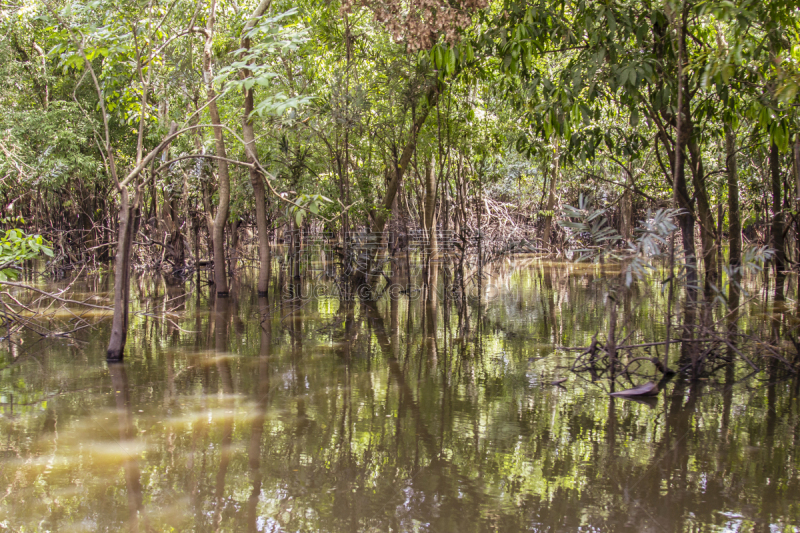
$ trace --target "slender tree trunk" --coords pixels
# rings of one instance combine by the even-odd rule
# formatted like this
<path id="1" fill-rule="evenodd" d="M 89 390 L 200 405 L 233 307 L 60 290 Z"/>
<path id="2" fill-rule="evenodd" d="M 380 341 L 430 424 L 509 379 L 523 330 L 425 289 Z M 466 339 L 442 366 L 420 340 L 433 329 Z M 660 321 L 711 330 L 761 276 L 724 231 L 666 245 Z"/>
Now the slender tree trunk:
<path id="1" fill-rule="evenodd" d="M 371 286 L 378 278 L 371 274 L 372 266 L 382 259 L 386 249 L 382 235 L 389 217 L 394 199 L 401 184 L 407 168 L 416 149 L 419 133 L 430 111 L 436 104 L 439 94 L 436 83 L 427 92 L 427 106 L 420 109 L 410 128 L 408 139 L 389 183 L 380 209 L 376 210 L 370 233 L 378 239 L 376 253 L 369 262 L 366 278 Z"/>
<path id="2" fill-rule="evenodd" d="M 779 165 L 780 161 L 780 157 L 777 145 L 772 143 L 770 147 L 769 159 L 772 191 L 772 204 L 773 212 L 771 244 L 775 251 L 775 258 L 776 272 L 779 276 L 785 269 L 785 252 L 783 230 L 781 178 Z"/>
<path id="3" fill-rule="evenodd" d="M 249 170 L 249 177 L 254 190 L 256 213 L 256 222 L 258 234 L 258 248 L 260 264 L 257 288 L 258 296 L 267 296 L 271 262 L 271 252 L 269 240 L 269 230 L 266 215 L 266 188 L 263 180 L 267 178 L 258 171 L 258 157 L 255 144 L 255 134 L 251 117 L 254 107 L 254 90 L 251 86 L 245 93 L 242 119 L 243 125 L 243 137 L 247 159 L 252 166 Z M 242 31 L 242 49 L 250 50 L 251 43 L 246 34 L 254 27 L 258 20 L 270 6 L 272 0 L 262 0 L 252 15 Z M 252 76 L 251 71 L 243 70 L 240 76 L 244 79 Z"/>
<path id="4" fill-rule="evenodd" d="M 164 217 L 168 226 L 169 236 L 167 247 L 168 256 L 173 266 L 173 272 L 183 268 L 185 261 L 185 255 L 184 238 L 181 231 L 181 221 L 179 213 L 178 198 L 174 179 L 172 179 L 172 187 L 168 195 L 165 192 L 165 209 L 168 215 Z M 162 162 L 167 162 L 170 158 L 170 146 L 167 146 L 162 155 Z M 173 121 L 170 126 L 169 133 L 171 135 L 177 131 L 177 124 Z M 179 281 L 170 275 L 166 277 L 167 283 L 173 283 Z"/>
<path id="5" fill-rule="evenodd" d="M 707 290 L 710 284 L 718 285 L 715 243 L 716 239 L 715 230 L 715 223 L 706 185 L 701 151 L 699 146 L 694 138 L 689 138 L 688 147 L 691 159 L 691 167 L 697 210 L 697 215 L 700 226 L 701 242 L 701 250 L 705 272 L 705 283 Z"/>
<path id="6" fill-rule="evenodd" d="M 416 149 L 417 142 L 419 133 L 430 111 L 435 105 L 438 98 L 438 92 L 435 86 L 428 91 L 427 95 L 428 105 L 420 110 L 410 129 L 409 138 L 405 146 L 395 169 L 394 174 L 387 188 L 383 202 L 383 210 L 376 213 L 372 227 L 372 232 L 374 233 L 383 231 L 388 218 L 394 198 L 401 184 L 407 168 Z"/>
<path id="7" fill-rule="evenodd" d="M 543 242 L 544 246 L 548 246 L 550 243 L 553 215 L 553 211 L 555 207 L 555 200 L 559 169 L 559 143 L 557 138 L 554 142 L 553 155 L 549 193 L 545 210 L 547 212 L 544 223 Z"/>
<path id="8" fill-rule="evenodd" d="M 715 246 L 717 259 L 717 279 L 720 284 L 722 281 L 722 268 L 724 264 L 724 258 L 722 242 L 724 216 L 725 212 L 722 201 L 723 195 L 723 185 L 720 181 L 718 185 L 717 196 L 717 221 Z"/>
<path id="9" fill-rule="evenodd" d="M 741 263 L 742 246 L 741 223 L 739 201 L 739 189 L 738 174 L 736 156 L 736 137 L 735 133 L 729 125 L 725 125 L 725 132 L 727 177 L 728 193 L 728 217 L 729 223 L 728 227 L 729 237 L 729 262 L 731 266 L 739 267 Z"/>
<path id="10" fill-rule="evenodd" d="M 212 50 L 215 19 L 216 0 L 211 0 L 209 10 L 203 60 L 203 72 L 207 89 L 208 107 L 212 122 L 215 141 L 216 156 L 223 159 L 218 159 L 219 185 L 219 203 L 213 226 L 213 242 L 214 280 L 218 297 L 228 297 L 228 285 L 225 266 L 225 247 L 224 232 L 228 216 L 230 197 L 230 182 L 226 151 L 220 117 L 216 101 L 217 96 L 213 86 L 212 63 Z"/>
<path id="11" fill-rule="evenodd" d="M 794 155 L 794 166 L 796 185 L 795 209 L 796 213 L 800 213 L 800 132 L 795 134 Z M 800 222 L 796 221 L 796 239 L 797 259 L 797 263 L 800 264 Z M 800 295 L 800 276 L 798 276 L 798 295 Z"/>
<path id="12" fill-rule="evenodd" d="M 686 77 L 684 71 L 687 12 L 685 2 L 681 2 L 680 20 L 671 9 L 668 13 L 671 24 L 676 28 L 678 53 L 677 62 L 677 114 L 675 118 L 675 147 L 670 153 L 670 159 L 672 166 L 672 184 L 674 204 L 683 211 L 678 218 L 684 249 L 684 256 L 686 271 L 687 300 L 684 316 L 684 338 L 694 322 L 695 304 L 697 300 L 697 276 L 694 237 L 694 219 L 693 208 L 686 184 L 685 173 L 685 150 L 691 134 L 691 124 L 687 120 L 690 116 L 690 109 L 686 87 Z M 665 362 L 669 362 L 669 355 L 671 339 L 671 329 L 668 323 L 665 350 Z M 674 261 L 675 253 L 670 253 L 670 296 L 673 292 L 671 287 L 674 282 Z M 661 131 L 662 141 L 666 149 L 670 152 L 670 143 L 665 132 Z M 671 315 L 666 318 L 671 322 Z M 684 342 L 683 347 L 687 346 Z"/>
<path id="13" fill-rule="evenodd" d="M 120 209 L 117 250 L 115 262 L 114 303 L 114 313 L 112 321 L 111 334 L 107 351 L 107 362 L 118 362 L 123 360 L 125 346 L 127 338 L 130 286 L 130 261 L 135 222 L 137 204 L 140 198 L 140 192 L 137 190 L 132 206 L 127 188 L 122 188 L 120 196 Z"/>
<path id="14" fill-rule="evenodd" d="M 620 234 L 624 240 L 628 240 L 632 238 L 633 216 L 632 194 L 630 190 L 626 189 L 622 197 L 620 204 Z"/>
<path id="15" fill-rule="evenodd" d="M 430 162 L 426 171 L 425 178 L 424 218 L 423 221 L 426 234 L 427 245 L 425 252 L 425 265 L 427 276 L 426 282 L 431 290 L 436 288 L 430 286 L 431 282 L 435 276 L 433 273 L 434 266 L 438 253 L 438 246 L 436 226 L 437 224 L 435 213 L 436 199 L 436 193 L 437 189 L 435 171 L 435 160 L 432 156 Z"/>

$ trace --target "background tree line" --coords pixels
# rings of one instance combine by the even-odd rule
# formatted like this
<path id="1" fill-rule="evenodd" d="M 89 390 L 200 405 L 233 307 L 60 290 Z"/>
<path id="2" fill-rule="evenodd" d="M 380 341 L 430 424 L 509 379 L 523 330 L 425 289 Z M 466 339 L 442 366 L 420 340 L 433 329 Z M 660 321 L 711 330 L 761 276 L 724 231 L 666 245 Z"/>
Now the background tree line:
<path id="1" fill-rule="evenodd" d="M 320 233 L 340 242 L 343 260 L 373 285 L 386 256 L 403 245 L 412 230 L 424 235 L 434 255 L 444 231 L 463 246 L 476 239 L 499 254 L 514 251 L 558 251 L 580 237 L 558 223 L 564 205 L 576 205 L 581 194 L 593 197 L 625 240 L 633 238 L 635 223 L 651 208 L 680 207 L 678 246 L 689 287 L 722 288 L 723 264 L 739 265 L 744 240 L 775 249 L 775 272 L 789 271 L 800 257 L 797 222 L 800 175 L 798 6 L 789 1 L 509 1 L 455 0 L 334 2 L 136 1 L 123 4 L 98 0 L 90 2 L 10 2 L 0 6 L 2 90 L 0 176 L 4 216 L 24 216 L 24 230 L 43 234 L 53 245 L 52 270 L 115 259 L 115 314 L 109 358 L 120 359 L 125 345 L 130 272 L 137 266 L 163 270 L 176 284 L 201 267 L 212 265 L 216 295 L 225 297 L 231 272 L 246 259 L 242 245 L 256 244 L 259 292 L 267 292 L 273 245 L 297 249 L 303 234 Z M 379 237 L 365 257 L 349 252 L 351 234 L 362 231 Z"/>

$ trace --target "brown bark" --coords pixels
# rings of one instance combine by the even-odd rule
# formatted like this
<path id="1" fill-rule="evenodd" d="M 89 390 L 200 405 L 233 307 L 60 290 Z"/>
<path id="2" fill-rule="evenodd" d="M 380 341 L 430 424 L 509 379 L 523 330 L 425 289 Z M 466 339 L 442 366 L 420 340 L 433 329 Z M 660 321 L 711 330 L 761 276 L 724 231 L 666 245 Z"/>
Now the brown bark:
<path id="1" fill-rule="evenodd" d="M 725 132 L 728 197 L 728 218 L 729 222 L 728 226 L 729 238 L 729 262 L 731 266 L 739 266 L 741 262 L 742 246 L 741 223 L 739 201 L 739 190 L 738 173 L 736 157 L 736 137 L 735 133 L 729 125 L 725 125 Z"/>
<path id="2" fill-rule="evenodd" d="M 682 210 L 678 223 L 681 233 L 686 269 L 686 281 L 689 288 L 687 295 L 691 300 L 696 299 L 697 278 L 694 235 L 694 208 L 689 193 L 685 175 L 685 156 L 686 148 L 691 132 L 691 124 L 683 119 L 691 117 L 691 110 L 689 104 L 689 93 L 686 86 L 686 76 L 682 69 L 685 60 L 686 20 L 687 13 L 684 8 L 684 13 L 677 14 L 673 12 L 668 13 L 672 25 L 677 26 L 678 40 L 671 45 L 678 49 L 677 74 L 677 108 L 682 111 L 674 116 L 666 106 L 653 114 L 652 118 L 660 125 L 658 135 L 661 142 L 668 155 L 671 173 L 671 184 L 675 206 Z M 668 27 L 656 21 L 653 28 L 656 46 L 655 52 L 660 55 L 666 55 L 669 37 Z M 666 128 L 669 123 L 674 124 L 676 133 L 674 143 L 668 134 Z M 668 74 L 659 68 L 664 77 Z M 680 15 L 682 20 L 677 20 L 676 15 Z M 669 351 L 668 343 L 665 351 Z"/>
<path id="3" fill-rule="evenodd" d="M 419 133 L 431 109 L 435 106 L 439 94 L 435 84 L 427 93 L 428 106 L 420 110 L 409 131 L 409 138 L 405 146 L 398 162 L 391 180 L 388 185 L 382 204 L 383 209 L 379 210 L 376 214 L 371 229 L 372 233 L 379 233 L 383 231 L 387 222 L 395 196 L 401 184 L 407 168 L 416 149 L 417 142 Z"/>
<path id="4" fill-rule="evenodd" d="M 554 142 L 554 151 L 551 172 L 552 172 L 547 202 L 545 207 L 546 215 L 545 214 L 543 237 L 543 245 L 548 246 L 550 242 L 553 216 L 553 211 L 555 207 L 555 200 L 559 169 L 559 143 L 557 139 Z"/>
<path id="5" fill-rule="evenodd" d="M 254 90 L 251 88 L 245 91 L 243 111 L 243 137 L 247 161 L 252 165 L 249 170 L 249 176 L 254 192 L 254 199 L 256 210 L 256 222 L 258 234 L 258 246 L 260 265 L 257 288 L 259 296 L 267 296 L 271 262 L 271 252 L 269 240 L 269 230 L 266 215 L 266 192 L 264 182 L 265 177 L 258 170 L 258 158 L 255 145 L 255 134 L 251 117 L 254 107 Z M 271 0 L 262 0 L 243 29 L 242 48 L 246 50 L 250 49 L 250 39 L 244 35 L 254 26 L 258 19 L 269 7 Z M 251 71 L 243 71 L 241 76 L 245 79 L 252 76 Z"/>
<path id="6" fill-rule="evenodd" d="M 169 235 L 166 248 L 167 256 L 172 264 L 174 270 L 182 269 L 185 262 L 185 255 L 184 238 L 181 231 L 182 224 L 178 202 L 179 196 L 175 190 L 173 182 L 173 187 L 168 196 L 165 208 L 167 217 L 165 217 Z M 168 161 L 170 158 L 170 147 L 168 146 L 164 151 L 161 161 Z M 174 121 L 170 126 L 169 134 L 172 135 L 177 131 L 177 125 Z M 165 278 L 168 282 L 177 281 L 168 277 Z"/>
<path id="7" fill-rule="evenodd" d="M 684 117 L 690 129 L 688 146 L 691 162 L 691 168 L 697 211 L 697 217 L 700 225 L 701 245 L 701 251 L 705 272 L 705 280 L 707 289 L 710 284 L 718 285 L 715 243 L 716 238 L 714 217 L 707 190 L 700 148 L 693 136 L 693 127 L 689 116 Z"/>
<path id="8" fill-rule="evenodd" d="M 435 106 L 439 96 L 438 88 L 434 83 L 426 94 L 428 105 L 420 110 L 412 123 L 409 133 L 408 141 L 404 147 L 387 189 L 380 207 L 375 214 L 371 228 L 371 233 L 378 236 L 377 249 L 368 263 L 366 279 L 372 284 L 378 279 L 371 274 L 372 266 L 382 259 L 386 246 L 382 235 L 391 212 L 395 197 L 404 177 L 407 168 L 416 149 L 419 133 L 426 120 L 431 109 Z"/>
<path id="9" fill-rule="evenodd" d="M 131 205 L 127 188 L 123 188 L 121 192 L 117 252 L 115 262 L 114 301 L 114 314 L 112 320 L 111 335 L 107 351 L 107 361 L 112 362 L 122 361 L 127 337 L 130 291 L 130 262 L 134 231 L 136 210 L 140 199 L 140 194 L 138 190 Z"/>
<path id="10" fill-rule="evenodd" d="M 800 133 L 795 133 L 794 156 L 794 163 L 796 195 L 794 204 L 796 213 L 800 213 Z M 800 263 L 800 222 L 799 224 L 796 219 L 796 230 L 795 228 L 797 239 L 796 245 L 797 251 L 797 262 Z M 798 278 L 798 289 L 800 289 L 800 276 Z M 800 295 L 800 290 L 798 292 Z"/>
<path id="11" fill-rule="evenodd" d="M 632 238 L 633 216 L 632 194 L 630 190 L 626 189 L 622 197 L 620 204 L 620 212 L 621 216 L 620 227 L 620 234 L 624 240 L 628 240 Z"/>
<path id="12" fill-rule="evenodd" d="M 772 143 L 770 147 L 769 158 L 772 192 L 772 204 L 773 212 L 771 244 L 775 251 L 775 258 L 776 272 L 779 274 L 785 270 L 785 253 L 783 229 L 783 221 L 782 210 L 783 212 L 780 167 L 780 156 L 777 145 Z"/>
<path id="13" fill-rule="evenodd" d="M 169 258 L 173 265 L 174 271 L 183 268 L 185 261 L 185 253 L 184 238 L 181 231 L 181 222 L 177 198 L 172 196 L 167 205 L 169 233 L 169 239 L 167 243 L 167 253 Z"/>
<path id="14" fill-rule="evenodd" d="M 216 102 L 217 95 L 213 86 L 212 63 L 212 50 L 215 19 L 216 0 L 211 0 L 208 17 L 207 28 L 203 57 L 203 72 L 207 90 L 208 107 L 211 118 L 215 140 L 215 148 L 218 158 L 219 186 L 219 203 L 213 226 L 213 238 L 214 280 L 218 297 L 228 297 L 228 285 L 225 266 L 225 247 L 224 232 L 228 216 L 230 197 L 230 181 L 227 161 L 227 156 L 219 112 Z"/>
<path id="15" fill-rule="evenodd" d="M 437 189 L 435 171 L 435 160 L 432 156 L 425 172 L 423 222 L 427 240 L 424 258 L 427 277 L 426 282 L 429 287 L 429 291 L 435 292 L 435 261 L 437 260 L 438 252 L 437 225 L 435 209 L 436 203 L 436 193 Z"/>

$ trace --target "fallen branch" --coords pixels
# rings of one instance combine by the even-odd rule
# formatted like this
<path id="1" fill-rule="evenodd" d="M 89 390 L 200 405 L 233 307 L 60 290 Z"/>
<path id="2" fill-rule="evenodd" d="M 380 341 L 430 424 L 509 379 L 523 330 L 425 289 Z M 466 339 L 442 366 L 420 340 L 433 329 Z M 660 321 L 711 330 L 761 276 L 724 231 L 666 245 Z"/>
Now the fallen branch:
<path id="1" fill-rule="evenodd" d="M 62 298 L 56 295 L 31 286 L 20 283 L 5 281 L 0 281 L 0 285 L 4 285 L 33 291 L 60 302 L 80 305 L 97 309 L 109 310 L 113 310 L 113 307 L 104 306 L 100 306 L 70 299 Z"/>

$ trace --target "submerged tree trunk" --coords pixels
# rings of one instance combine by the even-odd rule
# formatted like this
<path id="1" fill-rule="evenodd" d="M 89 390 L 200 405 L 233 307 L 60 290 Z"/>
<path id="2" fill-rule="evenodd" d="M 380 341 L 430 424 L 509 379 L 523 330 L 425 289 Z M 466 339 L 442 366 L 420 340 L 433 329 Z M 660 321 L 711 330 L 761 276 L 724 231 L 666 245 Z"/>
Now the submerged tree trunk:
<path id="1" fill-rule="evenodd" d="M 794 204 L 795 206 L 795 212 L 800 213 L 800 132 L 795 134 L 794 155 L 794 168 L 796 184 L 796 195 Z M 796 239 L 797 259 L 797 263 L 800 263 L 800 222 L 799 223 L 796 218 Z M 800 294 L 800 276 L 798 276 L 798 294 Z"/>
<path id="2" fill-rule="evenodd" d="M 213 226 L 213 238 L 214 280 L 218 297 L 228 297 L 228 286 L 225 265 L 225 243 L 224 236 L 225 226 L 227 222 L 230 198 L 230 183 L 227 157 L 220 117 L 216 101 L 217 96 L 213 86 L 212 63 L 212 53 L 215 19 L 216 0 L 211 0 L 209 10 L 203 60 L 203 74 L 207 89 L 208 108 L 211 118 L 215 140 L 215 148 L 218 159 L 219 185 L 219 203 Z"/>
<path id="3" fill-rule="evenodd" d="M 115 262 L 114 303 L 114 313 L 112 321 L 111 334 L 107 351 L 107 361 L 112 362 L 118 362 L 123 360 L 124 350 L 127 338 L 129 308 L 131 257 L 137 204 L 140 198 L 140 194 L 138 190 L 131 205 L 127 188 L 122 188 L 121 193 L 117 252 Z"/>
<path id="4" fill-rule="evenodd" d="M 775 251 L 775 260 L 776 272 L 779 276 L 785 269 L 785 253 L 783 229 L 781 180 L 779 164 L 780 158 L 777 145 L 772 143 L 770 149 L 769 157 L 772 192 L 772 204 L 773 212 L 771 244 Z"/>
<path id="5" fill-rule="evenodd" d="M 256 223 L 258 235 L 258 248 L 260 264 L 257 288 L 258 296 L 267 296 L 270 273 L 271 253 L 269 238 L 269 230 L 266 215 L 266 192 L 264 182 L 265 178 L 258 169 L 258 157 L 255 144 L 255 134 L 251 116 L 254 108 L 254 87 L 245 90 L 242 123 L 243 121 L 243 137 L 247 159 L 251 166 L 249 170 L 249 178 L 254 191 L 254 199 L 256 210 Z M 269 6 L 272 0 L 262 0 L 252 15 L 242 31 L 242 46 L 243 50 L 249 50 L 251 43 L 247 34 L 254 26 Z M 249 70 L 242 70 L 241 77 L 245 79 L 253 75 Z"/>
<path id="6" fill-rule="evenodd" d="M 729 223 L 728 227 L 729 237 L 729 262 L 731 266 L 738 267 L 741 263 L 742 246 L 741 223 L 739 201 L 739 189 L 738 174 L 736 156 L 736 137 L 735 133 L 729 125 L 725 125 L 726 154 L 728 197 L 728 215 Z"/>
<path id="7" fill-rule="evenodd" d="M 715 245 L 716 238 L 715 231 L 715 223 L 706 185 L 701 151 L 699 146 L 694 138 L 690 138 L 687 144 L 691 158 L 691 167 L 697 211 L 698 220 L 700 225 L 701 245 L 701 250 L 705 272 L 705 280 L 706 290 L 712 284 L 717 286 L 717 265 Z"/>
<path id="8" fill-rule="evenodd" d="M 435 289 L 434 272 L 435 268 L 434 264 L 437 259 L 438 252 L 437 229 L 437 225 L 435 209 L 436 203 L 436 193 L 437 189 L 435 171 L 435 161 L 432 156 L 425 174 L 425 194 L 424 201 L 423 222 L 426 235 L 426 248 L 424 252 L 425 267 L 427 276 L 426 282 L 430 289 Z"/>
<path id="9" fill-rule="evenodd" d="M 172 264 L 172 273 L 183 269 L 185 262 L 185 253 L 184 238 L 181 229 L 181 220 L 179 207 L 178 203 L 179 197 L 176 187 L 174 175 L 171 180 L 172 184 L 169 191 L 165 193 L 165 206 L 166 214 L 165 219 L 167 226 L 169 236 L 166 245 L 166 256 Z M 169 284 L 176 283 L 179 279 L 172 275 L 167 275 L 164 280 Z M 170 149 L 169 145 L 165 150 L 162 157 L 162 161 L 167 162 L 170 158 Z M 170 126 L 169 133 L 171 135 L 177 131 L 177 124 L 173 121 Z"/>
<path id="10" fill-rule="evenodd" d="M 620 203 L 620 234 L 625 241 L 630 240 L 632 236 L 633 218 L 633 209 L 632 194 L 630 190 L 626 189 L 623 194 Z"/>
<path id="11" fill-rule="evenodd" d="M 555 200 L 559 169 L 559 144 L 557 138 L 554 142 L 554 149 L 552 166 L 551 170 L 552 172 L 548 197 L 545 209 L 546 213 L 544 222 L 543 243 L 547 247 L 550 243 L 553 215 L 553 211 L 555 207 Z"/>
<path id="12" fill-rule="evenodd" d="M 386 248 L 382 235 L 391 212 L 394 199 L 399 189 L 406 171 L 416 150 L 417 142 L 420 131 L 425 122 L 430 111 L 436 104 L 439 94 L 436 84 L 433 84 L 426 94 L 427 106 L 419 111 L 411 126 L 408 139 L 389 183 L 383 200 L 376 211 L 371 228 L 371 234 L 377 238 L 377 249 L 368 265 L 368 270 L 366 278 L 370 284 L 374 283 L 378 277 L 372 275 L 371 271 L 374 264 L 381 260 Z"/>

